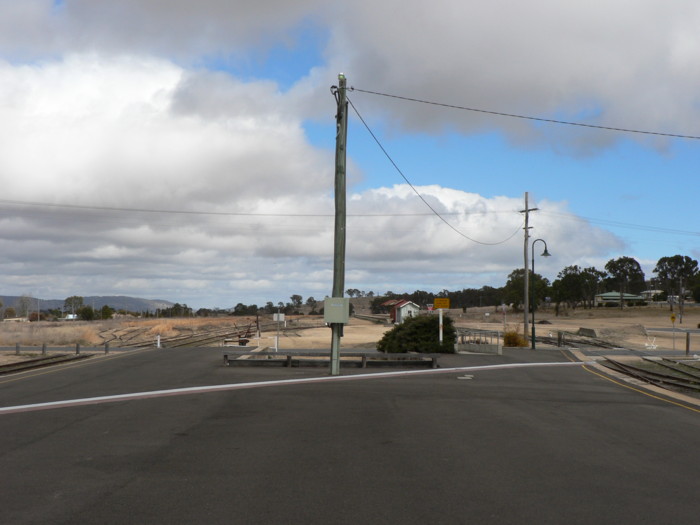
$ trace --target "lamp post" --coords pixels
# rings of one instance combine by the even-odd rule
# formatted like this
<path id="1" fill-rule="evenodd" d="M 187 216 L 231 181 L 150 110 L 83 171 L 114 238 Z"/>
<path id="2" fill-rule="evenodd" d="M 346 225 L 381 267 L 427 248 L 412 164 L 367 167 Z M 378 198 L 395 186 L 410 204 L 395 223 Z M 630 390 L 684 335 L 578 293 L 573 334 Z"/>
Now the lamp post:
<path id="1" fill-rule="evenodd" d="M 535 336 L 535 312 L 536 300 L 534 290 L 534 286 L 533 286 L 531 305 L 531 324 L 532 340 L 531 347 L 534 351 L 536 349 Z M 535 243 L 539 241 L 544 244 L 544 251 L 540 256 L 547 257 L 551 256 L 547 249 L 547 243 L 542 239 L 537 239 L 532 242 L 532 251 L 531 249 L 532 257 L 532 273 L 534 279 L 535 271 L 535 266 L 534 247 Z"/>

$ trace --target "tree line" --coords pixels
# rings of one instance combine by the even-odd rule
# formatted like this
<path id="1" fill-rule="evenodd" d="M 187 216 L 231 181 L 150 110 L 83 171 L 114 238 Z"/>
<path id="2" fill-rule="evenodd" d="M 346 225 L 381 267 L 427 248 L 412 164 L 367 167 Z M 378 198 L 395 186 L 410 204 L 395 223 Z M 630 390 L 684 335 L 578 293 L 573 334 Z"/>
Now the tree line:
<path id="1" fill-rule="evenodd" d="M 647 290 L 658 290 L 650 299 L 654 301 L 669 301 L 671 309 L 688 297 L 700 303 L 700 274 L 697 261 L 688 256 L 676 255 L 659 259 L 653 271 L 655 277 L 647 279 L 638 260 L 625 256 L 609 260 L 601 271 L 594 267 L 582 268 L 576 265 L 564 267 L 553 282 L 538 274 L 530 272 L 529 287 L 529 299 L 536 305 L 546 301 L 553 303 L 558 312 L 560 308 L 592 308 L 595 303 L 595 296 L 607 292 L 618 292 L 623 299 L 616 304 L 622 308 L 625 294 L 638 295 Z M 436 297 L 450 298 L 451 308 L 466 308 L 478 306 L 495 306 L 506 304 L 518 309 L 524 309 L 525 270 L 521 268 L 510 273 L 504 286 L 500 288 L 487 287 L 433 293 L 419 290 L 412 293 L 396 294 L 390 291 L 372 301 L 371 306 L 373 312 L 377 313 L 387 310 L 381 305 L 388 300 L 402 298 L 423 306 L 433 303 Z"/>
<path id="2" fill-rule="evenodd" d="M 529 287 L 530 300 L 536 305 L 544 302 L 553 303 L 558 313 L 560 308 L 592 308 L 595 303 L 595 295 L 607 292 L 618 292 L 623 299 L 624 294 L 640 295 L 644 290 L 658 290 L 657 294 L 649 299 L 656 301 L 669 301 L 671 309 L 688 297 L 700 303 L 700 273 L 697 260 L 683 254 L 660 258 L 653 271 L 655 276 L 647 279 L 638 261 L 631 257 L 624 256 L 608 261 L 602 270 L 592 267 L 582 268 L 576 265 L 564 267 L 553 282 L 538 274 L 530 272 Z M 269 301 L 263 306 L 239 303 L 229 309 L 200 309 L 195 311 L 184 303 L 150 312 L 130 312 L 105 305 L 98 309 L 84 303 L 84 297 L 72 296 L 65 299 L 63 311 L 57 309 L 39 312 L 30 312 L 31 299 L 23 295 L 15 306 L 4 309 L 4 318 L 20 316 L 35 320 L 64 317 L 68 314 L 73 318 L 84 320 L 110 319 L 116 314 L 144 317 L 186 317 L 251 316 L 277 313 L 314 315 L 323 313 L 323 302 L 309 296 L 305 302 L 301 295 L 294 294 L 287 303 Z M 375 313 L 386 311 L 382 304 L 391 299 L 407 299 L 423 307 L 433 303 L 436 298 L 449 298 L 452 308 L 507 305 L 523 309 L 525 271 L 521 268 L 511 271 L 503 287 L 498 288 L 486 286 L 455 291 L 443 290 L 436 293 L 420 290 L 409 293 L 398 293 L 388 291 L 382 295 L 351 288 L 345 292 L 349 298 L 366 297 L 371 299 L 370 308 Z"/>

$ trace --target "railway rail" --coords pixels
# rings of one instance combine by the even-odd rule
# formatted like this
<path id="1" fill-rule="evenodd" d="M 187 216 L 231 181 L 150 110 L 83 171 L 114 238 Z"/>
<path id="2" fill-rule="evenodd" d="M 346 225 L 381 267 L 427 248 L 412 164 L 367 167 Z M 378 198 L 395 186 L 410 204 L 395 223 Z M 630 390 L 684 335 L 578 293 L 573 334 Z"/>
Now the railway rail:
<path id="1" fill-rule="evenodd" d="M 674 360 L 665 360 L 671 362 L 664 362 L 664 360 L 658 360 L 644 359 L 648 366 L 642 367 L 620 362 L 607 357 L 601 364 L 613 370 L 627 375 L 641 381 L 671 390 L 700 395 L 700 374 L 691 372 L 683 367 L 695 368 L 691 366 Z"/>
<path id="2" fill-rule="evenodd" d="M 203 332 L 177 335 L 169 337 L 162 337 L 159 342 L 163 348 L 172 348 L 205 346 L 213 344 L 219 345 L 226 339 L 249 339 L 253 337 L 256 331 L 255 324 L 242 327 L 234 326 Z M 119 338 L 120 347 L 127 348 L 144 348 L 156 346 L 152 336 L 147 339 L 137 339 L 133 337 L 129 341 Z M 323 322 L 307 325 L 297 325 L 278 328 L 280 332 L 289 335 L 297 331 L 326 326 Z M 278 329 L 276 321 L 266 323 L 260 323 L 260 332 L 273 332 Z"/>
<path id="3" fill-rule="evenodd" d="M 73 361 L 85 359 L 92 356 L 88 354 L 81 354 L 77 355 L 69 354 L 58 354 L 51 356 L 21 361 L 4 365 L 0 365 L 0 375 L 3 375 L 30 370 L 60 364 Z"/>

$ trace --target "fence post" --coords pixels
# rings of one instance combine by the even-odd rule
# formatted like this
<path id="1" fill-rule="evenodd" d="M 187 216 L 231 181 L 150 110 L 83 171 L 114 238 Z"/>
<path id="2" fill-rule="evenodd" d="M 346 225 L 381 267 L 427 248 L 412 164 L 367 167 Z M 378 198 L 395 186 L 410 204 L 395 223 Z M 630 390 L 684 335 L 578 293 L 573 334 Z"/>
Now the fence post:
<path id="1" fill-rule="evenodd" d="M 109 352 L 109 344 L 107 341 L 104 346 L 104 350 L 105 354 L 108 354 Z"/>
<path id="2" fill-rule="evenodd" d="M 80 343 L 76 343 L 76 355 L 79 355 L 80 353 Z"/>
<path id="3" fill-rule="evenodd" d="M 686 332 L 686 344 L 685 355 L 687 356 L 689 355 L 690 345 L 690 332 Z"/>
<path id="4" fill-rule="evenodd" d="M 15 347 L 15 351 L 16 355 L 19 355 L 20 353 L 20 343 L 16 343 Z"/>

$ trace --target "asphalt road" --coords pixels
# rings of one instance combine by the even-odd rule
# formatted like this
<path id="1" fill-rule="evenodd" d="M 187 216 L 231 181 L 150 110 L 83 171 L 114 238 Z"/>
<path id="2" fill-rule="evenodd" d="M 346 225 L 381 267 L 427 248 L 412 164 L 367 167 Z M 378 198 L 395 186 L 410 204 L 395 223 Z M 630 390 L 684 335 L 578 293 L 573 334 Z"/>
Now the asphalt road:
<path id="1" fill-rule="evenodd" d="M 0 415 L 0 508 L 3 524 L 67 524 L 396 523 L 516 523 L 520 524 L 693 523 L 700 512 L 700 461 L 695 451 L 700 433 L 700 413 L 617 384 L 579 366 L 541 366 L 433 373 L 301 384 L 259 384 L 257 388 L 142 399 Z M 327 377 L 326 369 L 240 368 L 221 366 L 221 351 L 180 349 L 143 351 L 0 379 L 0 404 L 4 407 L 70 399 L 206 385 Z M 567 362 L 562 352 L 517 350 L 502 356 L 447 356 L 442 366 L 500 365 L 522 362 Z M 361 371 L 342 370 L 345 377 Z"/>

